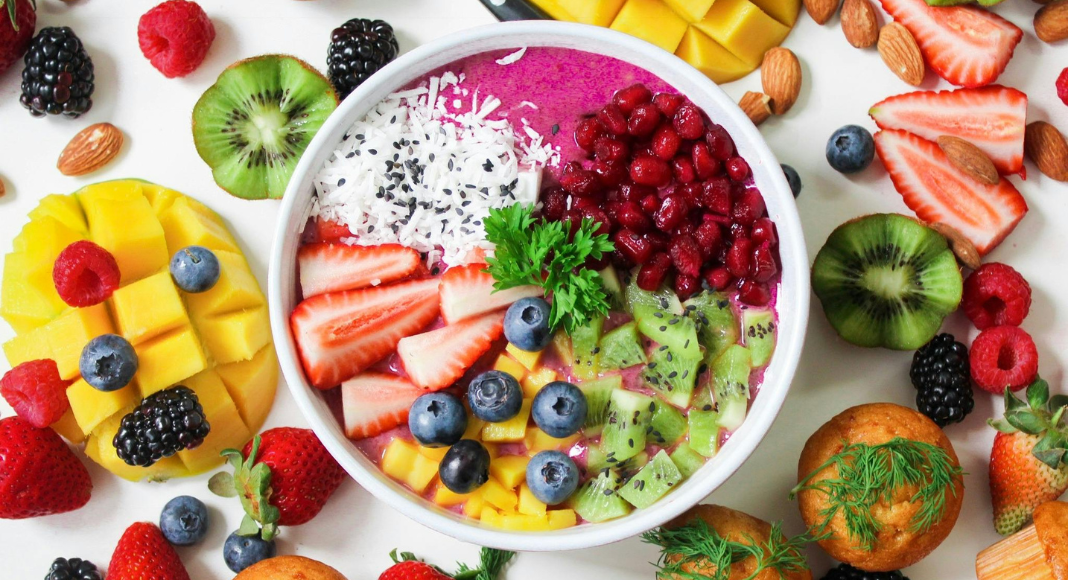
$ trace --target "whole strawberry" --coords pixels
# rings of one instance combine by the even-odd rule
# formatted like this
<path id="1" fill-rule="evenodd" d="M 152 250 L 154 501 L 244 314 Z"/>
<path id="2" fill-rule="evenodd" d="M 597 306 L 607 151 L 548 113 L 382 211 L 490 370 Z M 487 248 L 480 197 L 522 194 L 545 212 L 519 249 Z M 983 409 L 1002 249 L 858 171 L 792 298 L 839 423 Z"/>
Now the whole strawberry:
<path id="1" fill-rule="evenodd" d="M 140 17 L 138 28 L 138 39 L 143 55 L 167 78 L 184 77 L 198 68 L 205 58 L 216 34 L 214 26 L 205 12 L 197 3 L 186 0 L 169 0 L 156 6 Z"/>
<path id="2" fill-rule="evenodd" d="M 138 522 L 128 527 L 118 542 L 107 570 L 107 580 L 191 580 L 189 575 L 175 550 L 167 541 L 158 527 L 152 523 Z"/>
<path id="3" fill-rule="evenodd" d="M 396 549 L 389 555 L 394 563 L 381 574 L 378 580 L 495 580 L 508 562 L 515 556 L 514 552 L 504 551 L 488 548 L 482 548 L 480 554 L 480 562 L 478 568 L 471 568 L 463 563 L 455 574 L 449 575 L 439 568 L 419 560 L 415 555 L 409 552 L 397 553 Z"/>
<path id="4" fill-rule="evenodd" d="M 36 18 L 36 0 L 0 0 L 0 74 L 2 74 L 25 53 L 35 32 Z"/>
<path id="5" fill-rule="evenodd" d="M 88 471 L 55 431 L 50 428 L 37 428 L 18 416 L 0 419 L 0 519 L 21 519 L 67 512 L 83 507 L 89 500 L 93 486 Z"/>
<path id="6" fill-rule="evenodd" d="M 1009 535 L 1023 528 L 1039 505 L 1059 498 L 1068 488 L 1068 430 L 1062 418 L 1068 407 L 1068 397 L 1061 395 L 1050 398 L 1048 384 L 1039 378 L 1027 388 L 1027 404 L 1018 399 L 1006 388 L 1006 410 L 1004 419 L 989 422 L 998 431 L 992 449 L 989 473 L 995 528 L 1001 535 Z"/>

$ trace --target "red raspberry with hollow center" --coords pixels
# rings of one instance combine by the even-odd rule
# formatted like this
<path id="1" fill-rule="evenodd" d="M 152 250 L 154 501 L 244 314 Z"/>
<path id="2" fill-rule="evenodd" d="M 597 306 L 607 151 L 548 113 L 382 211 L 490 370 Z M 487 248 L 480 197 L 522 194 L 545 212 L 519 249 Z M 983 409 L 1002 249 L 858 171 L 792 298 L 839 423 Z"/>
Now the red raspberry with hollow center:
<path id="1" fill-rule="evenodd" d="M 65 303 L 73 307 L 86 307 L 96 305 L 108 299 L 119 285 L 120 273 L 116 260 L 108 251 L 89 241 L 77 241 L 68 246 L 58 255 L 53 268 L 53 280 L 58 294 Z"/>
<path id="2" fill-rule="evenodd" d="M 194 2 L 183 0 L 169 0 L 151 9 L 140 18 L 138 29 L 138 38 L 141 51 L 151 64 L 168 78 L 184 77 L 198 68 L 205 58 L 215 36 L 215 30 L 211 21 L 201 7 Z"/>
<path id="3" fill-rule="evenodd" d="M 973 342 L 969 354 L 971 376 L 976 385 L 986 391 L 1000 395 L 1007 386 L 1013 391 L 1023 389 L 1034 381 L 1038 372 L 1038 355 L 1036 347 L 1030 335 L 1019 327 L 1009 326 L 994 326 L 982 331 Z"/>
<path id="4" fill-rule="evenodd" d="M 6 373 L 0 381 L 0 394 L 15 411 L 17 415 L 37 428 L 44 428 L 58 421 L 70 407 L 65 391 L 71 383 L 62 379 L 55 361 L 48 359 L 24 362 Z"/>
<path id="5" fill-rule="evenodd" d="M 993 326 L 1019 326 L 1028 314 L 1031 303 L 1031 288 L 1024 278 L 1013 267 L 1000 263 L 987 263 L 972 273 L 964 282 L 962 306 L 965 314 L 980 331 Z"/>
<path id="6" fill-rule="evenodd" d="M 1056 82 L 1057 93 L 1062 102 L 1066 105 L 1068 105 L 1068 67 L 1066 67 L 1060 74 Z"/>

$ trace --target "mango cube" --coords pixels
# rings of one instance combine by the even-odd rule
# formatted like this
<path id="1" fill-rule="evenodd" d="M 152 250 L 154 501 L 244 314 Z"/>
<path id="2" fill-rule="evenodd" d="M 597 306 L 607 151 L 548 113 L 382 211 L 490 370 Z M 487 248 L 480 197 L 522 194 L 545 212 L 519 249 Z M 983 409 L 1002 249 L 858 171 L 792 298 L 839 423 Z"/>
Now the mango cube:
<path id="1" fill-rule="evenodd" d="M 553 381 L 557 380 L 558 376 L 556 372 L 546 367 L 542 367 L 526 376 L 521 383 L 525 398 L 533 398 L 541 388 Z"/>
<path id="2" fill-rule="evenodd" d="M 549 526 L 548 516 L 544 515 L 539 516 L 518 514 L 502 514 L 501 519 L 501 528 L 513 531 L 549 531 Z"/>
<path id="3" fill-rule="evenodd" d="M 86 438 L 85 434 L 78 425 L 72 410 L 68 409 L 66 413 L 61 418 L 51 425 L 51 428 L 71 443 L 76 445 L 82 443 Z"/>
<path id="4" fill-rule="evenodd" d="M 526 430 L 531 410 L 531 399 L 525 399 L 522 405 L 520 412 L 514 417 L 505 422 L 493 423 L 486 423 L 482 430 L 482 440 L 488 442 L 517 442 L 523 440 Z"/>
<path id="5" fill-rule="evenodd" d="M 717 0 L 714 4 L 704 20 L 694 23 L 695 26 L 736 56 L 743 62 L 753 67 L 759 66 L 767 49 L 780 45 L 791 29 L 769 16 L 749 0 Z"/>
<path id="6" fill-rule="evenodd" d="M 520 514 L 539 516 L 545 516 L 547 507 L 546 504 L 533 495 L 528 486 L 524 483 L 519 487 L 517 510 Z"/>
<path id="7" fill-rule="evenodd" d="M 539 351 L 531 352 L 522 350 L 511 343 L 508 343 L 505 350 L 518 362 L 524 366 L 526 370 L 533 371 L 537 366 L 544 351 Z"/>
<path id="8" fill-rule="evenodd" d="M 82 204 L 83 208 L 87 205 L 102 205 L 109 201 L 132 201 L 143 197 L 143 187 L 148 183 L 135 179 L 124 179 L 96 183 L 86 186 L 74 194 Z"/>
<path id="9" fill-rule="evenodd" d="M 476 519 L 480 519 L 482 510 L 486 503 L 478 492 L 472 494 L 464 503 L 462 509 L 463 513 L 467 516 Z"/>
<path id="10" fill-rule="evenodd" d="M 444 507 L 448 507 L 463 504 L 479 493 L 477 491 L 465 494 L 458 494 L 452 491 L 440 483 L 435 489 L 433 501 L 437 505 Z"/>
<path id="11" fill-rule="evenodd" d="M 558 331 L 554 336 L 550 345 L 566 366 L 573 366 L 574 362 L 574 357 L 570 339 L 568 335 L 562 331 Z"/>
<path id="12" fill-rule="evenodd" d="M 267 344 L 248 361 L 240 361 L 219 366 L 215 369 L 223 381 L 243 420 L 252 432 L 257 432 L 262 427 L 272 407 L 278 385 L 279 371 L 277 355 L 272 344 Z"/>
<path id="13" fill-rule="evenodd" d="M 449 449 L 448 447 L 444 447 L 432 448 L 419 445 L 418 449 L 419 453 L 430 460 L 440 463 Z"/>
<path id="14" fill-rule="evenodd" d="M 68 228 L 84 236 L 88 235 L 88 227 L 84 213 L 77 199 L 73 196 L 58 194 L 50 194 L 41 199 L 37 206 L 27 214 L 31 221 L 41 220 L 46 217 L 54 219 Z"/>
<path id="15" fill-rule="evenodd" d="M 502 528 L 503 526 L 502 516 L 499 512 L 489 505 L 483 505 L 479 514 L 479 518 L 482 523 L 488 526 L 498 528 Z"/>
<path id="16" fill-rule="evenodd" d="M 170 259 L 163 230 L 147 200 L 139 194 L 141 185 L 137 185 L 138 196 L 129 200 L 107 200 L 95 197 L 81 197 L 88 222 L 92 241 L 106 249 L 114 256 L 119 266 L 122 285 L 136 281 L 166 268 Z"/>
<path id="17" fill-rule="evenodd" d="M 767 14 L 779 22 L 789 27 L 794 26 L 799 15 L 802 2 L 799 0 L 752 0 L 752 2 Z"/>
<path id="18" fill-rule="evenodd" d="M 414 444 L 399 438 L 394 438 L 385 450 L 381 463 L 382 471 L 397 480 L 407 484 L 414 492 L 422 494 L 438 472 L 438 463 L 420 454 Z"/>
<path id="19" fill-rule="evenodd" d="M 715 0 L 664 0 L 669 7 L 688 21 L 693 22 L 703 19 L 711 7 Z"/>
<path id="20" fill-rule="evenodd" d="M 138 370 L 135 377 L 144 397 L 174 385 L 205 370 L 208 364 L 199 341 L 191 327 L 186 326 L 142 344 L 135 348 L 138 356 Z"/>
<path id="21" fill-rule="evenodd" d="M 150 339 L 187 325 L 189 321 L 178 290 L 175 286 L 168 271 L 163 271 L 116 290 L 111 298 L 119 333 L 135 346 Z"/>
<path id="22" fill-rule="evenodd" d="M 205 416 L 211 427 L 210 432 L 201 445 L 193 449 L 179 451 L 177 455 L 192 475 L 202 473 L 221 465 L 224 461 L 220 454 L 222 450 L 234 446 L 234 441 L 246 442 L 253 437 L 242 420 L 222 381 L 214 371 L 205 371 L 184 381 L 183 384 L 193 390 L 204 410 Z"/>
<path id="23" fill-rule="evenodd" d="M 4 351 L 12 367 L 28 360 L 51 359 L 56 361 L 61 377 L 70 381 L 80 375 L 79 364 L 82 351 L 87 343 L 95 337 L 113 332 L 107 309 L 104 304 L 98 304 L 90 307 L 70 309 L 51 322 L 30 332 L 19 335 L 4 345 Z"/>
<path id="24" fill-rule="evenodd" d="M 626 33 L 651 43 L 669 52 L 674 52 L 681 41 L 688 25 L 686 21 L 660 0 L 628 0 L 623 6 L 611 24 L 612 29 Z"/>
<path id="25" fill-rule="evenodd" d="M 515 511 L 518 501 L 517 495 L 515 491 L 504 486 L 491 476 L 488 481 L 479 489 L 482 497 L 487 503 L 504 512 L 512 513 Z"/>
<path id="26" fill-rule="evenodd" d="M 41 277 L 39 271 L 34 270 L 35 266 L 32 259 L 22 252 L 15 252 L 6 255 L 4 262 L 4 271 L 2 285 L 0 289 L 0 314 L 16 333 L 22 334 L 44 325 L 60 314 L 66 307 L 52 285 L 51 289 L 35 282 Z M 47 276 L 51 277 L 51 269 Z"/>
<path id="27" fill-rule="evenodd" d="M 503 372 L 512 376 L 518 381 L 522 380 L 526 374 L 527 369 L 521 364 L 507 354 L 503 353 L 498 356 L 493 369 Z"/>
<path id="28" fill-rule="evenodd" d="M 224 364 L 251 359 L 261 349 L 270 343 L 271 337 L 269 322 L 266 312 L 266 306 L 225 315 L 194 318 L 195 324 L 200 331 L 201 337 L 211 356 L 217 364 Z"/>
<path id="29" fill-rule="evenodd" d="M 124 479 L 137 482 L 142 480 L 157 481 L 164 481 L 176 477 L 182 477 L 191 475 L 179 459 L 177 455 L 161 459 L 151 466 L 147 468 L 129 465 L 119 458 L 112 442 L 125 412 L 113 416 L 99 426 L 86 440 L 85 453 L 95 462 L 107 470 Z"/>
<path id="30" fill-rule="evenodd" d="M 191 314 L 195 317 L 205 317 L 213 315 L 220 315 L 261 306 L 266 304 L 258 283 L 241 255 L 227 251 L 215 251 L 220 265 L 220 276 L 216 284 L 210 289 L 201 293 L 186 293 L 185 297 Z"/>
<path id="31" fill-rule="evenodd" d="M 141 399 L 136 385 L 132 384 L 112 392 L 99 391 L 80 378 L 67 388 L 66 392 L 74 416 L 79 427 L 83 433 L 89 433 L 108 418 L 139 403 Z"/>
<path id="32" fill-rule="evenodd" d="M 17 251 L 25 252 L 33 261 L 33 265 L 36 269 L 47 270 L 50 274 L 56 258 L 69 244 L 85 239 L 84 234 L 65 225 L 55 218 L 46 216 L 38 220 L 34 220 L 27 223 L 13 241 L 13 248 Z"/>
<path id="33" fill-rule="evenodd" d="M 490 465 L 490 474 L 505 487 L 509 489 L 514 489 L 521 483 L 525 481 L 527 464 L 529 463 L 530 457 L 518 455 L 501 456 L 493 460 Z"/>
<path id="34" fill-rule="evenodd" d="M 236 253 L 241 252 L 236 241 L 217 216 L 202 206 L 198 208 L 199 204 L 184 196 L 173 201 L 169 207 L 159 217 L 165 232 L 167 248 L 172 255 L 183 248 L 194 245 L 202 246 L 216 252 L 224 251 Z"/>
<path id="35" fill-rule="evenodd" d="M 3 344 L 4 353 L 10 365 L 14 367 L 27 361 L 45 359 L 53 359 L 50 342 L 48 339 L 47 324 L 22 333 Z"/>
<path id="36" fill-rule="evenodd" d="M 675 54 L 699 70 L 716 83 L 726 83 L 742 77 L 751 72 L 755 67 L 743 62 L 718 43 L 696 28 L 690 27 Z"/>
<path id="37" fill-rule="evenodd" d="M 550 530 L 556 530 L 563 529 L 577 525 L 577 519 L 576 512 L 571 509 L 563 509 L 559 510 L 553 510 L 547 512 Z"/>
<path id="38" fill-rule="evenodd" d="M 485 424 L 485 422 L 473 415 L 468 415 L 468 423 L 464 434 L 462 438 L 465 439 L 469 439 L 478 440 L 480 436 L 481 431 Z"/>
<path id="39" fill-rule="evenodd" d="M 625 0 L 581 0 L 577 1 L 557 0 L 534 0 L 534 2 L 553 18 L 557 20 L 569 21 L 606 27 L 610 25 L 622 6 Z"/>
<path id="40" fill-rule="evenodd" d="M 537 427 L 530 427 L 524 440 L 526 445 L 528 454 L 534 454 L 541 451 L 550 450 L 566 450 L 571 448 L 580 438 L 580 434 L 577 433 L 565 438 L 556 438 L 546 433 Z"/>

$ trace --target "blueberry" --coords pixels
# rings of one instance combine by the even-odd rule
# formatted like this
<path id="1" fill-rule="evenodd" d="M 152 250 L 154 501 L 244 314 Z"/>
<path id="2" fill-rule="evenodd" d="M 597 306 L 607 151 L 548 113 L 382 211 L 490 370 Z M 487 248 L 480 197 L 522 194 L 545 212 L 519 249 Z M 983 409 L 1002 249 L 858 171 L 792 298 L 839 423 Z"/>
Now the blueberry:
<path id="1" fill-rule="evenodd" d="M 91 339 L 83 349 L 79 363 L 80 374 L 86 382 L 98 390 L 108 392 L 119 390 L 129 384 L 138 369 L 138 358 L 131 344 L 123 337 L 113 334 L 104 334 Z"/>
<path id="2" fill-rule="evenodd" d="M 220 265 L 218 259 L 212 251 L 201 246 L 188 246 L 175 253 L 170 262 L 170 272 L 176 286 L 188 293 L 200 293 L 211 289 L 218 281 L 220 274 Z"/>
<path id="3" fill-rule="evenodd" d="M 446 453 L 439 466 L 439 477 L 441 481 L 447 488 L 455 493 L 462 494 L 473 492 L 488 481 L 489 475 L 490 456 L 488 451 L 480 442 L 468 439 L 464 439 L 452 446 Z"/>
<path id="4" fill-rule="evenodd" d="M 274 541 L 264 541 L 260 536 L 242 536 L 234 532 L 226 539 L 223 549 L 224 560 L 229 569 L 237 574 L 246 568 L 262 560 L 274 557 L 276 553 L 276 547 Z"/>
<path id="5" fill-rule="evenodd" d="M 467 427 L 467 416 L 461 400 L 455 396 L 441 391 L 420 396 L 415 400 L 410 409 L 408 424 L 413 437 L 423 446 L 435 448 L 453 445 L 461 439 Z"/>
<path id="6" fill-rule="evenodd" d="M 800 177 L 796 170 L 792 166 L 785 164 L 781 164 L 782 169 L 792 191 L 794 197 L 797 198 L 801 192 L 802 184 Z"/>
<path id="7" fill-rule="evenodd" d="M 515 417 L 521 410 L 523 399 L 523 392 L 518 382 L 512 375 L 496 370 L 490 370 L 479 375 L 469 384 L 467 396 L 472 413 L 481 420 L 489 422 L 503 422 Z"/>
<path id="8" fill-rule="evenodd" d="M 159 526 L 165 538 L 172 544 L 180 546 L 188 546 L 199 542 L 207 533 L 209 522 L 208 512 L 204 504 L 199 500 L 190 496 L 178 496 L 168 502 L 163 509 L 161 513 Z"/>
<path id="9" fill-rule="evenodd" d="M 536 297 L 527 297 L 519 300 L 511 305 L 506 312 L 504 328 L 504 334 L 510 342 L 520 349 L 531 352 L 541 351 L 549 344 L 552 338 L 552 332 L 549 326 L 550 305 L 543 299 Z"/>
<path id="10" fill-rule="evenodd" d="M 585 396 L 579 388 L 570 383 L 559 381 L 554 381 L 542 387 L 533 399 L 531 410 L 532 416 L 535 422 L 541 430 L 552 437 L 561 438 L 569 436 L 577 432 L 584 424 L 588 408 Z"/>
<path id="11" fill-rule="evenodd" d="M 847 125 L 834 132 L 826 145 L 826 156 L 829 163 L 833 168 L 842 173 L 847 174 L 855 173 L 863 170 L 870 165 L 874 157 L 874 142 L 871 134 L 865 128 L 855 125 Z"/>
<path id="12" fill-rule="evenodd" d="M 572 459 L 567 454 L 553 450 L 539 452 L 530 461 L 527 466 L 526 481 L 531 493 L 538 499 L 548 505 L 556 505 L 565 501 L 574 493 L 578 485 L 578 469 Z"/>

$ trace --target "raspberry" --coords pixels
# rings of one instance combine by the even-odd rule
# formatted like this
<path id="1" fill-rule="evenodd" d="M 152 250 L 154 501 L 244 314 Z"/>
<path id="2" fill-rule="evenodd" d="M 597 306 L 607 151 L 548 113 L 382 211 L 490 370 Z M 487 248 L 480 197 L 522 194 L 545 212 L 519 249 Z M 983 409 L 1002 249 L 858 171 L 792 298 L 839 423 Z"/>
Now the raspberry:
<path id="1" fill-rule="evenodd" d="M 1024 278 L 1012 267 L 999 263 L 987 263 L 972 273 L 964 282 L 962 306 L 966 315 L 979 330 L 994 326 L 1019 326 L 1027 315 L 1031 304 L 1031 288 Z"/>
<path id="2" fill-rule="evenodd" d="M 0 394 L 15 411 L 17 415 L 37 428 L 45 428 L 60 419 L 70 407 L 66 394 L 66 389 L 70 383 L 62 379 L 55 361 L 46 359 L 24 362 L 6 373 L 0 380 Z"/>
<path id="3" fill-rule="evenodd" d="M 203 61 L 215 37 L 215 30 L 211 21 L 200 6 L 194 2 L 183 0 L 169 0 L 151 9 L 140 18 L 138 29 L 138 39 L 142 54 L 167 78 L 183 77 L 196 70 Z"/>
<path id="4" fill-rule="evenodd" d="M 65 303 L 73 307 L 86 307 L 96 305 L 108 299 L 119 285 L 120 273 L 116 260 L 108 251 L 89 241 L 77 241 L 68 246 L 58 255 L 53 268 L 53 280 L 58 294 Z"/>
<path id="5" fill-rule="evenodd" d="M 978 387 L 995 394 L 1001 394 L 1007 386 L 1014 391 L 1020 390 L 1033 382 L 1037 376 L 1038 366 L 1038 356 L 1036 347 L 1030 335 L 1020 328 L 1011 326 L 995 326 L 982 331 L 973 342 L 970 353 L 970 371 L 973 380 Z"/>
<path id="6" fill-rule="evenodd" d="M 1066 67 L 1060 74 L 1056 82 L 1057 93 L 1059 97 L 1065 105 L 1068 105 L 1068 67 Z"/>

